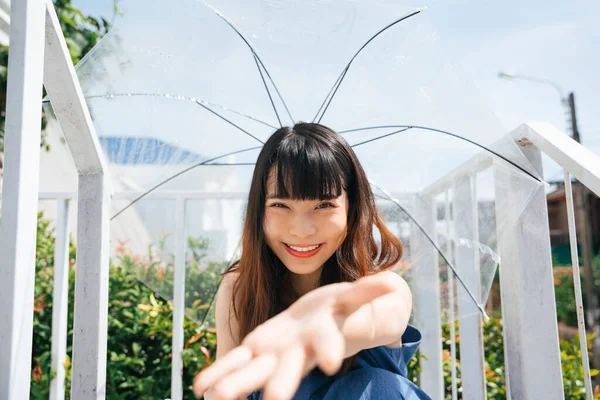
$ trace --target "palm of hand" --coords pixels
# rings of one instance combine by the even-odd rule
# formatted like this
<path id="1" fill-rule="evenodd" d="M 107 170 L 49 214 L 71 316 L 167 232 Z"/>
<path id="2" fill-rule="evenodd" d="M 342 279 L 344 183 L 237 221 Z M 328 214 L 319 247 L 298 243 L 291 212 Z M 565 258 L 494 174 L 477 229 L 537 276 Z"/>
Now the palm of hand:
<path id="1" fill-rule="evenodd" d="M 212 385 L 218 399 L 236 399 L 260 388 L 264 388 L 263 396 L 266 400 L 292 398 L 303 376 L 315 366 L 319 366 L 323 372 L 332 375 L 338 371 L 343 361 L 345 353 L 345 340 L 341 328 L 346 318 L 361 306 L 390 291 L 391 287 L 384 284 L 380 280 L 364 278 L 356 282 L 328 285 L 314 290 L 297 300 L 290 308 L 262 324 L 247 336 L 239 347 L 232 350 L 213 365 L 202 372 L 194 382 L 194 389 L 198 395 Z"/>

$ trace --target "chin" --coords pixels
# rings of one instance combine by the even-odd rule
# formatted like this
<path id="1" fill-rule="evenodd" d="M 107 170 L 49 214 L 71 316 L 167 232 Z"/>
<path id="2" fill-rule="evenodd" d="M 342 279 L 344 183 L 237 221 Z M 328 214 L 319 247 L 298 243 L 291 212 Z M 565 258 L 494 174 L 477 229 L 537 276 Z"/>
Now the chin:
<path id="1" fill-rule="evenodd" d="M 290 263 L 285 263 L 284 261 L 284 264 L 289 271 L 297 275 L 310 275 L 318 271 L 321 267 L 321 265 L 313 265 L 309 266 L 305 265 L 298 265 L 296 264 L 290 265 Z"/>

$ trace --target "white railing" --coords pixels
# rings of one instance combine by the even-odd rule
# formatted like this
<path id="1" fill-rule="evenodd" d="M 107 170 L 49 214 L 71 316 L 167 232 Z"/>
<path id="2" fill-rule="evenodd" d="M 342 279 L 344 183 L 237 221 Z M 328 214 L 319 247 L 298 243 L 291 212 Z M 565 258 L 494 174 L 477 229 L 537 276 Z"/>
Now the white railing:
<path id="1" fill-rule="evenodd" d="M 525 210 L 496 207 L 496 220 L 519 220 L 499 241 L 501 301 L 502 305 L 507 390 L 509 398 L 518 399 L 540 398 L 549 399 L 564 399 L 563 390 L 553 280 L 547 205 L 544 187 L 540 188 L 527 203 Z M 564 168 L 576 300 L 578 311 L 578 323 L 587 398 L 592 399 L 592 393 L 577 253 L 573 201 L 570 180 L 572 175 L 595 193 L 600 196 L 600 158 L 549 124 L 543 123 L 522 124 L 510 134 L 539 176 L 543 176 L 541 157 L 542 151 Z M 506 161 L 482 152 L 424 190 L 419 196 L 431 198 L 451 191 L 462 200 L 452 204 L 459 204 L 467 209 L 454 211 L 454 234 L 472 237 L 476 234 L 477 204 L 473 201 L 476 188 L 475 175 L 489 168 L 501 167 Z M 460 339 L 463 399 L 485 399 L 485 385 L 483 343 L 481 318 L 475 316 L 460 320 Z M 441 334 L 437 332 L 423 339 L 422 351 L 428 358 L 422 362 L 421 386 L 435 398 L 443 398 L 443 378 L 439 357 Z M 511 190 L 513 183 L 508 175 L 496 174 L 496 204 L 519 204 L 519 199 L 510 203 L 510 196 L 515 196 L 518 190 Z M 468 252 L 462 255 L 456 254 L 454 259 L 461 268 L 463 279 L 473 279 L 478 269 L 478 259 Z M 432 299 L 429 291 L 421 303 L 426 307 L 417 309 L 422 321 L 437 317 L 440 298 Z M 436 276 L 437 260 L 430 260 L 431 276 Z M 461 302 L 460 292 L 458 310 L 470 304 Z M 417 304 L 420 283 L 415 281 Z M 425 276 L 421 279 L 426 286 L 427 281 Z M 454 388 L 456 377 L 452 370 Z"/>
<path id="2" fill-rule="evenodd" d="M 51 0 L 21 0 L 12 5 L 11 45 L 9 51 L 6 129 L 6 163 L 4 173 L 2 230 L 0 234 L 0 259 L 3 278 L 0 284 L 0 316 L 3 322 L 0 327 L 0 399 L 29 399 L 35 252 L 37 195 L 39 178 L 40 107 L 43 82 L 72 154 L 79 177 L 78 198 L 78 249 L 77 258 L 80 266 L 76 280 L 73 362 L 72 397 L 80 400 L 104 398 L 106 369 L 106 343 L 108 288 L 108 216 L 109 193 L 105 176 L 106 169 L 100 147 L 66 44 L 53 4 Z"/>
<path id="3" fill-rule="evenodd" d="M 147 194 L 143 199 L 158 200 L 168 200 L 173 202 L 175 206 L 175 246 L 174 257 L 173 316 L 171 400 L 181 400 L 183 393 L 183 384 L 182 380 L 183 368 L 181 353 L 184 348 L 185 280 L 186 222 L 186 203 L 190 200 L 243 200 L 247 197 L 247 193 L 219 193 L 187 191 L 183 192 L 155 192 Z M 46 201 L 56 201 L 57 209 L 55 222 L 56 228 L 56 240 L 54 272 L 55 276 L 53 292 L 54 303 L 53 307 L 52 344 L 52 368 L 57 372 L 51 384 L 51 399 L 64 399 L 64 386 L 65 374 L 64 363 L 66 352 L 67 335 L 68 283 L 69 203 L 77 200 L 77 193 L 50 192 L 39 194 L 39 200 Z M 129 200 L 137 198 L 144 193 L 125 192 L 112 195 L 112 200 Z M 106 343 L 106 331 L 101 339 Z M 76 287 L 75 301 L 77 302 L 77 290 L 82 290 Z"/>

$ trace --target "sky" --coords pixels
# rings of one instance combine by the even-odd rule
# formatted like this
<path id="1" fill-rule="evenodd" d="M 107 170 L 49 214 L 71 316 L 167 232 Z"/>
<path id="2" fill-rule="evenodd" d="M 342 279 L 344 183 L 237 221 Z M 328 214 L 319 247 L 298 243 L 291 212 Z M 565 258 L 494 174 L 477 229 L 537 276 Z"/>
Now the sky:
<path id="1" fill-rule="evenodd" d="M 597 110 L 600 86 L 600 26 L 596 21 L 600 14 L 600 2 L 589 0 L 558 1 L 554 0 L 504 1 L 426 0 L 402 2 L 417 7 L 426 7 L 430 18 L 433 22 L 446 56 L 464 70 L 471 84 L 475 86 L 489 109 L 493 111 L 508 132 L 524 122 L 533 121 L 548 121 L 561 130 L 566 131 L 565 111 L 561 104 L 558 92 L 551 86 L 520 80 L 498 79 L 498 72 L 502 70 L 551 80 L 560 86 L 565 94 L 573 91 L 575 95 L 579 128 L 582 144 L 600 155 L 600 114 Z M 113 20 L 113 0 L 72 0 L 73 4 L 87 14 Z M 546 180 L 553 180 L 562 178 L 561 170 L 547 159 L 544 166 Z"/>

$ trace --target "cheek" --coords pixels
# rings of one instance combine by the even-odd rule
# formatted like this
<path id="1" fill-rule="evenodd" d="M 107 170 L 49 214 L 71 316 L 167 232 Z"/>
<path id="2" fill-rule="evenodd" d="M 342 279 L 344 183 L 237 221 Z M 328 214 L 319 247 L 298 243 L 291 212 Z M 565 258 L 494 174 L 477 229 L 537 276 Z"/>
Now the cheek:
<path id="1" fill-rule="evenodd" d="M 271 218 L 266 214 L 263 220 L 263 230 L 266 238 L 268 242 L 270 242 L 272 237 L 274 234 L 273 223 L 273 219 Z"/>
<path id="2" fill-rule="evenodd" d="M 327 228 L 328 234 L 334 237 L 338 238 L 340 243 L 344 240 L 347 232 L 347 215 L 344 213 L 340 213 L 331 216 L 327 222 Z"/>
<path id="3" fill-rule="evenodd" d="M 277 236 L 281 234 L 282 228 L 282 223 L 281 219 L 271 213 L 267 212 L 265 215 L 263 222 L 263 228 L 266 239 L 270 243 L 277 240 Z"/>

